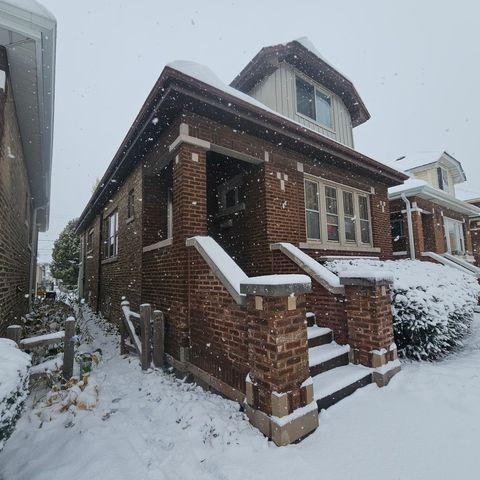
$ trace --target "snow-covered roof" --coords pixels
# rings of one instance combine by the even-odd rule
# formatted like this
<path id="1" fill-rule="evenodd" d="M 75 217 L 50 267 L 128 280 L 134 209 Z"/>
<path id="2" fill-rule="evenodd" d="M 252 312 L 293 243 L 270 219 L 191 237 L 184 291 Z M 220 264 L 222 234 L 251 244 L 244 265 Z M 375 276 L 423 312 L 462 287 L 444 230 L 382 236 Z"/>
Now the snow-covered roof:
<path id="1" fill-rule="evenodd" d="M 352 81 L 324 58 L 310 40 L 306 37 L 302 37 L 289 42 L 262 48 L 255 56 L 233 80 L 231 86 L 245 92 L 250 92 L 252 88 L 277 69 L 280 62 L 286 62 L 316 81 L 320 83 L 340 97 L 350 113 L 353 127 L 360 125 L 369 119 L 370 115 Z"/>
<path id="2" fill-rule="evenodd" d="M 431 186 L 425 181 L 413 178 L 410 178 L 401 185 L 400 185 L 388 189 L 389 200 L 395 200 L 401 198 L 403 194 L 407 197 L 417 196 L 428 200 L 458 212 L 472 216 L 476 216 L 480 215 L 480 208 L 458 199 L 447 193 Z"/>
<path id="3" fill-rule="evenodd" d="M 424 168 L 439 162 L 449 165 L 453 170 L 455 183 L 459 183 L 465 181 L 466 177 L 460 162 L 447 152 L 443 150 L 437 151 L 425 151 L 410 153 L 391 163 L 392 166 L 403 171 L 412 173 L 416 171 L 423 170 Z"/>

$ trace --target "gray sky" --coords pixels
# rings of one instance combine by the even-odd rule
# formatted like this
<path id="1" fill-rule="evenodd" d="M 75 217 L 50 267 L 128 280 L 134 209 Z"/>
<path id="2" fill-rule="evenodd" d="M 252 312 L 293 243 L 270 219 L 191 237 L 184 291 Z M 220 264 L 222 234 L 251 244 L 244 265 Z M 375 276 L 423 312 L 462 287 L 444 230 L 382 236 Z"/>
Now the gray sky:
<path id="1" fill-rule="evenodd" d="M 179 2 L 144 0 L 84 0 L 77 2 L 62 0 L 39 0 L 56 16 L 58 23 L 56 71 L 55 128 L 50 231 L 40 237 L 39 256 L 41 261 L 49 261 L 51 245 L 68 220 L 79 215 L 90 197 L 95 179 L 101 177 L 166 63 L 175 59 L 191 60 L 207 65 L 227 84 L 262 47 L 308 36 L 323 56 L 353 81 L 373 118 L 354 130 L 356 149 L 382 161 L 390 161 L 407 152 L 445 149 L 463 163 L 469 181 L 461 187 L 463 197 L 480 196 L 480 167 L 477 156 L 480 151 L 480 126 L 477 116 L 480 105 L 477 89 L 480 84 L 480 8 L 478 2 L 461 0 L 343 1 L 265 0 L 259 1 L 183 0 Z"/>

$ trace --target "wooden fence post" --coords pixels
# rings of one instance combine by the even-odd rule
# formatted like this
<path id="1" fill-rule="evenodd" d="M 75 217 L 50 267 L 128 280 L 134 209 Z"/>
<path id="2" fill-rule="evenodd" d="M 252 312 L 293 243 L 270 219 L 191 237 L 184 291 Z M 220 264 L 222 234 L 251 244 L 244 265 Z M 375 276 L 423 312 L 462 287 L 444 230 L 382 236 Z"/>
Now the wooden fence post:
<path id="1" fill-rule="evenodd" d="M 165 324 L 164 315 L 162 311 L 156 310 L 153 313 L 153 362 L 155 367 L 162 367 L 164 364 L 164 338 Z"/>
<path id="2" fill-rule="evenodd" d="M 20 343 L 21 337 L 22 327 L 18 325 L 11 325 L 7 327 L 7 338 L 8 338 L 14 341 L 19 345 Z"/>
<path id="3" fill-rule="evenodd" d="M 66 380 L 68 380 L 72 377 L 73 373 L 74 351 L 74 345 L 75 341 L 73 337 L 75 336 L 75 319 L 72 317 L 67 317 L 65 324 L 64 353 L 63 364 L 63 375 Z"/>
<path id="4" fill-rule="evenodd" d="M 150 368 L 151 362 L 151 320 L 152 316 L 151 311 L 151 304 L 141 304 L 140 307 L 140 318 L 141 340 L 141 366 L 142 370 L 146 370 Z"/>
<path id="5" fill-rule="evenodd" d="M 127 334 L 125 324 L 125 317 L 130 310 L 130 304 L 127 300 L 123 300 L 121 303 L 122 314 L 122 319 L 120 323 L 120 354 L 123 355 L 128 353 L 125 344 Z"/>

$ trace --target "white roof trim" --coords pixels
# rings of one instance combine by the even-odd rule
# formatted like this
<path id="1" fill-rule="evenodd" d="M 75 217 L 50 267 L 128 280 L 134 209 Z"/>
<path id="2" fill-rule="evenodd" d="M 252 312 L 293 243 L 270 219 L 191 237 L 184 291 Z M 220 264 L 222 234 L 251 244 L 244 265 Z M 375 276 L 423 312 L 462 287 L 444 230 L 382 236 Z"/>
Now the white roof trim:
<path id="1" fill-rule="evenodd" d="M 407 184 L 402 190 L 401 186 L 389 189 L 389 200 L 393 200 L 400 199 L 403 193 L 408 197 L 414 196 L 418 196 L 427 200 L 430 200 L 445 207 L 458 212 L 472 216 L 476 216 L 480 215 L 480 208 L 466 202 L 459 200 L 440 190 L 434 188 L 426 184 L 421 184 L 417 181 L 413 186 L 409 187 Z"/>

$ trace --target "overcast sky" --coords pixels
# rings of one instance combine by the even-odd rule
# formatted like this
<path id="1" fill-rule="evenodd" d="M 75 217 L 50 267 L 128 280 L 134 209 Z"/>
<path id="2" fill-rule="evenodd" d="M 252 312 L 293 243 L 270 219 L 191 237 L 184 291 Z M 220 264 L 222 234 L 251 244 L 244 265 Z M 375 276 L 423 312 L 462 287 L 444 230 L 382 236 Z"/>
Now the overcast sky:
<path id="1" fill-rule="evenodd" d="M 69 219 L 79 216 L 90 196 L 96 178 L 101 177 L 166 63 L 176 59 L 191 60 L 208 65 L 227 84 L 262 47 L 308 36 L 323 56 L 353 81 L 373 118 L 353 131 L 356 149 L 382 161 L 390 161 L 407 152 L 446 150 L 462 162 L 468 179 L 461 192 L 464 197 L 480 196 L 480 170 L 478 155 L 480 151 L 479 98 L 478 94 L 480 67 L 480 9 L 476 1 L 357 1 L 249 0 L 233 1 L 211 0 L 184 0 L 177 2 L 155 0 L 84 0 L 77 2 L 62 0 L 39 0 L 56 16 L 58 23 L 55 106 L 55 126 L 50 231 L 40 237 L 39 254 L 41 261 L 49 260 L 52 243 Z"/>

